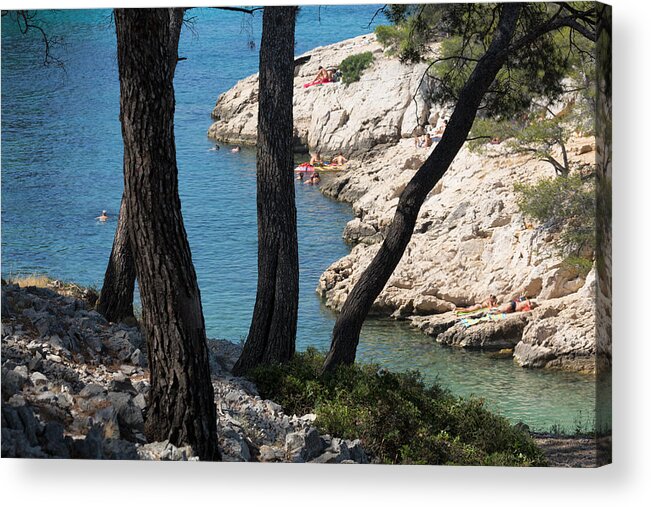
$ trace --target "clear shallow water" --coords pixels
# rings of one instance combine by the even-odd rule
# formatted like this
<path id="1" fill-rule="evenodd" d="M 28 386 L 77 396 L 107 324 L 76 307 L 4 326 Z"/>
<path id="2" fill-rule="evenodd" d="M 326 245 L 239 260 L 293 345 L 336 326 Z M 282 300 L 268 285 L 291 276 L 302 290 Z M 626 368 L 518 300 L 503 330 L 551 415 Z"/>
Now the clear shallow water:
<path id="1" fill-rule="evenodd" d="M 115 231 L 115 220 L 102 224 L 93 220 L 103 208 L 114 218 L 119 209 L 122 186 L 122 150 L 119 117 L 119 91 L 114 32 L 109 11 L 43 11 L 49 33 L 64 36 L 65 46 L 57 51 L 65 62 L 65 71 L 41 67 L 42 47 L 38 38 L 20 36 L 5 16 L 2 25 L 2 276 L 45 272 L 52 276 L 100 287 Z M 192 30 L 184 28 L 179 54 L 188 59 L 178 64 L 175 82 L 177 104 L 175 121 L 181 197 L 185 222 L 200 286 L 208 336 L 238 341 L 247 335 L 255 294 L 257 270 L 255 191 L 255 151 L 248 148 L 236 155 L 225 149 L 210 151 L 215 144 L 206 137 L 211 111 L 218 96 L 243 78 L 257 71 L 258 53 L 248 47 L 249 40 L 259 44 L 261 15 L 250 19 L 239 14 L 207 9 L 192 9 Z M 515 421 L 522 420 L 539 429 L 557 423 L 571 430 L 577 420 L 592 422 L 596 387 L 589 376 L 522 370 L 509 361 L 491 359 L 485 354 L 446 349 L 400 323 L 372 320 L 363 329 L 358 358 L 378 362 L 392 369 L 419 369 L 429 381 L 437 380 L 456 394 L 484 396 L 489 406 Z M 300 258 L 300 297 L 298 347 L 327 349 L 335 316 L 323 306 L 314 291 L 319 277 L 329 264 L 349 252 L 340 235 L 351 215 L 349 206 L 325 198 L 313 187 L 296 183 Z M 297 18 L 296 54 L 370 31 L 367 26 L 377 7 L 370 6 L 304 7 Z"/>

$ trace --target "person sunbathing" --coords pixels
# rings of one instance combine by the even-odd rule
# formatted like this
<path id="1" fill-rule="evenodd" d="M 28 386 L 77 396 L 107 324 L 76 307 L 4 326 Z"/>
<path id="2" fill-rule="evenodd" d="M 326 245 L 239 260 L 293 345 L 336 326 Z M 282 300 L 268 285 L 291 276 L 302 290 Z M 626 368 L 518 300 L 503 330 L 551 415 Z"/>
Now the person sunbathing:
<path id="1" fill-rule="evenodd" d="M 510 301 L 490 310 L 493 313 L 509 313 L 522 312 L 529 311 L 537 307 L 538 305 L 534 300 L 530 300 L 524 297 L 521 297 Z"/>
<path id="2" fill-rule="evenodd" d="M 419 148 L 427 146 L 426 145 L 426 140 L 428 136 L 429 135 L 425 134 L 421 136 L 420 135 L 416 135 L 414 139 L 414 143 L 415 147 Z"/>
<path id="3" fill-rule="evenodd" d="M 345 164 L 348 160 L 343 156 L 342 152 L 338 152 L 340 153 L 331 160 L 331 165 L 341 165 Z"/>
<path id="4" fill-rule="evenodd" d="M 314 80 L 308 83 L 303 84 L 304 89 L 315 85 L 329 83 L 333 81 L 333 77 L 334 71 L 329 71 L 321 66 L 320 65 L 317 74 Z"/>
<path id="5" fill-rule="evenodd" d="M 491 309 L 497 306 L 497 299 L 495 295 L 490 295 L 488 298 L 480 303 L 464 308 L 455 308 L 454 312 L 458 314 L 461 313 L 466 313 L 475 311 L 483 309 Z"/>
<path id="6" fill-rule="evenodd" d="M 317 151 L 316 153 L 312 155 L 309 164 L 313 166 L 319 165 L 323 165 L 323 160 L 321 156 L 321 152 Z"/>
<path id="7" fill-rule="evenodd" d="M 431 140 L 436 142 L 440 141 L 444 133 L 447 126 L 447 120 L 443 120 L 443 121 L 442 125 L 435 129 L 431 136 Z"/>
<path id="8" fill-rule="evenodd" d="M 319 66 L 318 72 L 316 76 L 315 81 L 321 81 L 325 82 L 331 80 L 331 76 L 328 70 L 327 70 L 321 66 Z"/>

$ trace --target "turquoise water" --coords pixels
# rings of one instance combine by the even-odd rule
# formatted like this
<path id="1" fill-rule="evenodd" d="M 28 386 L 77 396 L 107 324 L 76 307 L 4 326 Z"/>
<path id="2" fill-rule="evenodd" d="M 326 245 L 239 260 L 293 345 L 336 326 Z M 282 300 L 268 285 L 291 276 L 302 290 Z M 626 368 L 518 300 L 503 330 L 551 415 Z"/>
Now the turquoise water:
<path id="1" fill-rule="evenodd" d="M 119 209 L 122 186 L 122 150 L 119 117 L 119 92 L 114 31 L 109 10 L 41 12 L 49 34 L 63 37 L 64 44 L 55 50 L 65 64 L 65 70 L 41 67 L 42 47 L 38 37 L 21 36 L 6 16 L 2 18 L 2 276 L 42 273 L 100 287 L 115 228 L 115 220 L 100 224 L 93 219 L 104 209 L 115 218 Z M 254 301 L 257 271 L 257 243 L 255 197 L 255 150 L 246 149 L 236 155 L 225 149 L 211 151 L 215 144 L 206 137 L 212 109 L 219 94 L 257 70 L 258 54 L 248 43 L 259 44 L 261 18 L 210 9 L 189 10 L 190 24 L 183 30 L 179 54 L 187 59 L 178 64 L 175 82 L 177 105 L 175 122 L 181 196 L 184 217 L 201 291 L 208 336 L 236 341 L 246 337 Z M 509 361 L 491 359 L 485 354 L 446 349 L 400 323 L 372 320 L 363 328 L 358 357 L 396 369 L 419 369 L 429 381 L 437 380 L 457 394 L 484 396 L 489 406 L 515 421 L 522 420 L 538 428 L 559 424 L 571 430 L 577 420 L 593 422 L 594 380 L 586 376 L 523 370 Z M 335 316 L 322 305 L 314 291 L 319 277 L 329 264 L 350 251 L 340 238 L 344 225 L 352 216 L 349 206 L 324 198 L 314 187 L 296 184 L 300 261 L 300 294 L 298 348 L 327 348 Z M 378 7 L 372 6 L 304 7 L 298 16 L 296 54 L 370 31 L 367 25 Z"/>

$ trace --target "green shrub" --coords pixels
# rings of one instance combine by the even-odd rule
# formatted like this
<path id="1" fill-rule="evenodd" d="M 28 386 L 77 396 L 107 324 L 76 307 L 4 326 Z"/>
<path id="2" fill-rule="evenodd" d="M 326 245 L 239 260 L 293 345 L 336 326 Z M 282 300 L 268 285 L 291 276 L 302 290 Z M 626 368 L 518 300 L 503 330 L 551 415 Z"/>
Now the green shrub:
<path id="1" fill-rule="evenodd" d="M 455 397 L 438 385 L 426 386 L 418 372 L 392 373 L 373 365 L 357 365 L 340 367 L 333 373 L 320 377 L 319 373 L 324 357 L 312 348 L 303 353 L 298 353 L 289 364 L 258 367 L 250 373 L 263 397 L 272 399 L 284 406 L 286 412 L 300 414 L 312 412 L 317 414 L 316 424 L 321 431 L 347 439 L 360 439 L 366 449 L 377 462 L 411 464 L 504 465 L 514 466 L 545 465 L 544 457 L 527 434 L 515 428 L 505 419 L 491 413 L 484 408 L 482 400 L 471 398 L 466 400 Z"/>
<path id="2" fill-rule="evenodd" d="M 575 268 L 578 273 L 585 275 L 591 269 L 596 243 L 596 204 L 594 179 L 584 180 L 580 174 L 576 173 L 566 177 L 545 178 L 534 184 L 515 184 L 514 188 L 518 196 L 518 208 L 526 215 L 540 222 L 544 228 L 559 233 L 558 249 L 560 254 L 565 256 L 565 266 Z"/>
<path id="3" fill-rule="evenodd" d="M 342 82 L 347 85 L 360 79 L 361 74 L 372 62 L 374 58 L 372 52 L 366 52 L 358 54 L 352 55 L 344 59 L 338 67 L 342 74 Z"/>

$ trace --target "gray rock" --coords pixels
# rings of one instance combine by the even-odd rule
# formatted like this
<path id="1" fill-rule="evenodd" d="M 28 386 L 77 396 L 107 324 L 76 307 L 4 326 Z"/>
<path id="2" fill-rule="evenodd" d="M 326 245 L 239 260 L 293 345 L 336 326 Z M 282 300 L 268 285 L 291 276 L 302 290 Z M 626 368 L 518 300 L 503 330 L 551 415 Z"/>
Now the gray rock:
<path id="1" fill-rule="evenodd" d="M 49 337 L 46 337 L 47 340 L 54 349 L 57 350 L 65 347 L 64 346 L 62 339 L 56 334 Z"/>
<path id="2" fill-rule="evenodd" d="M 287 434 L 285 444 L 285 451 L 288 458 L 295 462 L 304 462 L 312 460 L 323 451 L 323 443 L 316 428 L 309 429 Z"/>
<path id="3" fill-rule="evenodd" d="M 311 460 L 310 463 L 327 464 L 336 463 L 340 462 L 339 458 L 339 454 L 332 451 L 326 450 L 325 452 Z"/>
<path id="4" fill-rule="evenodd" d="M 528 321 L 527 317 L 523 315 L 512 315 L 501 321 L 481 323 L 467 328 L 461 324 L 457 324 L 437 336 L 436 341 L 443 344 L 448 345 L 471 349 L 494 350 L 513 348 L 522 338 L 522 334 Z"/>
<path id="5" fill-rule="evenodd" d="M 251 461 L 251 453 L 246 439 L 238 432 L 231 428 L 225 428 L 220 436 L 220 447 L 223 461 L 236 462 L 247 462 Z"/>
<path id="6" fill-rule="evenodd" d="M 41 423 L 36 419 L 32 407 L 27 406 L 12 407 L 2 403 L 2 426 L 12 430 L 20 431 L 25 437 L 28 443 L 32 446 L 38 446 L 37 434 L 41 433 Z"/>
<path id="7" fill-rule="evenodd" d="M 64 437 L 64 429 L 63 425 L 57 422 L 48 422 L 45 426 L 41 439 L 43 442 L 42 446 L 43 450 L 53 457 L 66 459 L 70 457 L 70 454 L 68 446 Z"/>
<path id="8" fill-rule="evenodd" d="M 84 341 L 88 348 L 95 352 L 100 353 L 102 350 L 102 342 L 100 337 L 94 334 L 84 335 Z"/>
<path id="9" fill-rule="evenodd" d="M 363 448 L 359 439 L 356 439 L 352 441 L 346 441 L 349 452 L 351 458 L 355 463 L 364 464 L 368 464 L 369 462 L 367 455 Z"/>
<path id="10" fill-rule="evenodd" d="M 13 396 L 22 391 L 23 387 L 28 383 L 28 379 L 18 373 L 14 370 L 7 370 L 3 368 L 2 375 L 2 381 L 1 385 L 2 397 L 4 399 L 8 399 Z"/>
<path id="11" fill-rule="evenodd" d="M 12 407 L 19 407 L 24 406 L 26 405 L 26 401 L 24 397 L 23 396 L 19 394 L 14 394 L 16 395 L 11 396 L 7 402 L 8 405 Z"/>
<path id="12" fill-rule="evenodd" d="M 133 439 L 133 430 L 144 431 L 144 420 L 141 409 L 132 403 L 131 397 L 128 393 L 114 392 L 109 392 L 108 398 L 117 412 L 118 416 L 118 421 L 120 425 L 120 433 L 123 438 L 129 439 Z"/>
<path id="13" fill-rule="evenodd" d="M 131 344 L 135 349 L 142 349 L 146 344 L 143 335 L 136 329 L 130 328 L 127 333 L 127 338 Z"/>
<path id="14" fill-rule="evenodd" d="M 189 446 L 181 447 L 177 447 L 165 440 L 161 442 L 152 442 L 137 448 L 137 452 L 141 459 L 152 460 L 175 461 L 194 461 L 199 459 L 194 454 L 193 449 Z"/>
<path id="15" fill-rule="evenodd" d="M 119 439 L 107 439 L 103 441 L 103 452 L 105 459 L 116 460 L 136 460 L 140 457 L 135 443 Z"/>
<path id="16" fill-rule="evenodd" d="M 2 458 L 46 458 L 47 456 L 41 449 L 39 446 L 31 444 L 21 430 L 14 430 L 3 426 L 1 432 L 1 452 Z"/>
<path id="17" fill-rule="evenodd" d="M 136 389 L 128 378 L 121 380 L 112 380 L 109 386 L 109 390 L 111 391 L 129 393 L 136 396 L 137 392 Z"/>
<path id="18" fill-rule="evenodd" d="M 135 349 L 137 350 L 134 350 L 129 359 L 133 365 L 141 367 L 146 367 L 147 365 L 147 361 L 145 356 L 140 349 Z"/>
<path id="19" fill-rule="evenodd" d="M 281 449 L 267 445 L 262 445 L 259 450 L 259 460 L 262 462 L 276 462 L 281 461 L 285 452 Z"/>
<path id="20" fill-rule="evenodd" d="M 13 371 L 21 377 L 25 379 L 27 381 L 29 377 L 29 371 L 27 366 L 25 365 L 19 365 L 15 367 L 14 367 Z"/>
<path id="21" fill-rule="evenodd" d="M 87 385 L 79 392 L 79 396 L 83 398 L 90 398 L 95 397 L 104 393 L 106 388 L 98 384 L 91 384 L 93 383 Z"/>
<path id="22" fill-rule="evenodd" d="M 120 371 L 126 375 L 126 376 L 130 376 L 137 372 L 138 368 L 136 366 L 130 365 L 126 365 L 126 364 L 120 366 Z"/>
<path id="23" fill-rule="evenodd" d="M 42 355 L 39 351 L 35 350 L 33 353 L 33 357 L 30 360 L 28 366 L 30 370 L 34 370 L 40 367 L 42 363 L 43 356 Z"/>
<path id="24" fill-rule="evenodd" d="M 138 393 L 133 399 L 132 401 L 136 407 L 137 406 L 139 409 L 144 410 L 146 407 L 146 399 L 143 393 Z"/>
<path id="25" fill-rule="evenodd" d="M 31 373 L 30 378 L 32 382 L 35 386 L 42 386 L 47 384 L 48 380 L 48 379 L 45 375 L 40 372 L 36 371 L 36 372 Z"/>
<path id="26" fill-rule="evenodd" d="M 72 444 L 71 457 L 83 459 L 103 459 L 104 455 L 103 450 L 103 441 L 102 428 L 98 425 L 93 425 L 85 437 L 81 439 L 74 440 Z"/>

